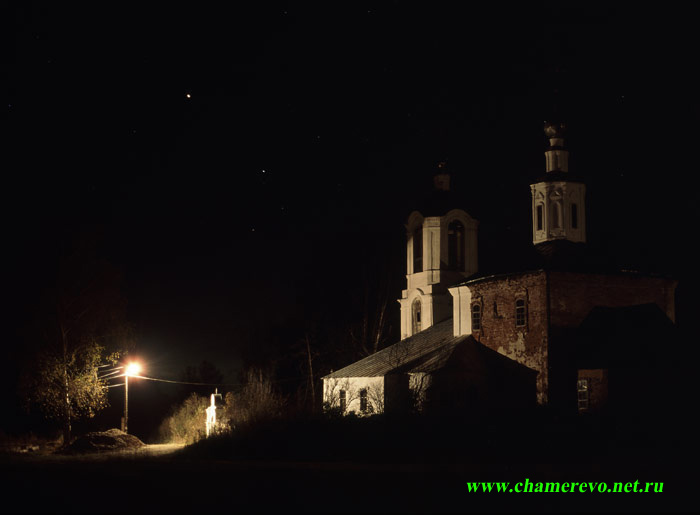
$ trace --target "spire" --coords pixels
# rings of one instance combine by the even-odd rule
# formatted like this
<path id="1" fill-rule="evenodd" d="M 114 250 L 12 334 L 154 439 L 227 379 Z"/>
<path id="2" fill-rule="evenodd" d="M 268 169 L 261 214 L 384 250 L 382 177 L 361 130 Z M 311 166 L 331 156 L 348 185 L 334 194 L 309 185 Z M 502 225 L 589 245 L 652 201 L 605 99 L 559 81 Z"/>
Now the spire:
<path id="1" fill-rule="evenodd" d="M 546 162 L 546 173 L 557 172 L 568 172 L 568 163 L 569 153 L 565 148 L 565 142 L 564 137 L 566 130 L 566 123 L 557 121 L 544 121 L 544 130 L 549 142 L 548 148 L 545 152 Z"/>

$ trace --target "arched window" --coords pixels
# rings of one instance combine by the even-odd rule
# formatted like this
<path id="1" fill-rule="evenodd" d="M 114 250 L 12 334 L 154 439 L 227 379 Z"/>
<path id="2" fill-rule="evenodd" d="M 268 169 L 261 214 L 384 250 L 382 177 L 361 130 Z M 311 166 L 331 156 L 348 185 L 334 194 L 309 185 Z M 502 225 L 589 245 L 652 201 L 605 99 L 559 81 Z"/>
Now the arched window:
<path id="1" fill-rule="evenodd" d="M 578 213 L 577 204 L 573 203 L 571 205 L 571 225 L 573 229 L 577 229 L 578 227 Z"/>
<path id="2" fill-rule="evenodd" d="M 516 327 L 522 327 L 526 326 L 527 319 L 526 310 L 526 304 L 524 299 L 517 299 L 515 305 L 516 323 Z"/>
<path id="3" fill-rule="evenodd" d="M 561 221 L 562 216 L 561 209 L 561 203 L 557 201 L 552 204 L 551 207 L 552 224 L 551 227 L 559 230 L 562 226 Z"/>
<path id="4" fill-rule="evenodd" d="M 414 230 L 413 235 L 413 273 L 423 272 L 423 247 L 422 226 L 419 226 Z"/>
<path id="5" fill-rule="evenodd" d="M 421 300 L 417 297 L 412 304 L 412 334 L 415 334 L 421 331 L 422 326 L 421 315 Z"/>
<path id="6" fill-rule="evenodd" d="M 543 230 L 543 206 L 542 204 L 538 204 L 536 208 L 536 224 L 538 232 Z"/>
<path id="7" fill-rule="evenodd" d="M 481 330 L 481 306 L 478 302 L 474 304 L 472 304 L 471 310 L 472 326 L 472 330 Z"/>
<path id="8" fill-rule="evenodd" d="M 463 224 L 459 220 L 455 220 L 448 225 L 448 265 L 450 269 L 460 270 L 464 270 L 465 260 L 465 229 Z"/>

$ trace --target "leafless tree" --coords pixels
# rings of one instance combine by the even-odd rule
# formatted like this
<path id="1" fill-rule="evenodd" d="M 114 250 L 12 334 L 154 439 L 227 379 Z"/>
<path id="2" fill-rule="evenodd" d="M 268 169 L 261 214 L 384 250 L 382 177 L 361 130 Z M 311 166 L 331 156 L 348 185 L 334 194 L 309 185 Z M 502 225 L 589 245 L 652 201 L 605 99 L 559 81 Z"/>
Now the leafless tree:
<path id="1" fill-rule="evenodd" d="M 373 413 L 380 414 L 384 413 L 385 407 L 385 390 L 382 381 L 382 385 L 370 385 L 367 387 L 368 395 L 368 399 L 370 404 L 373 408 Z"/>
<path id="2" fill-rule="evenodd" d="M 313 414 L 316 410 L 316 401 L 315 382 L 313 370 L 313 356 L 311 348 L 311 335 L 307 332 L 304 336 L 304 340 L 306 351 L 306 360 L 308 364 L 308 383 L 307 383 L 311 393 L 311 411 Z"/>
<path id="3" fill-rule="evenodd" d="M 411 405 L 410 407 L 412 411 L 421 412 L 425 409 L 427 396 L 427 392 L 431 384 L 431 375 L 423 372 L 409 373 L 409 388 Z"/>
<path id="4" fill-rule="evenodd" d="M 373 287 L 366 269 L 363 278 L 362 299 L 362 314 L 360 320 L 350 326 L 349 333 L 351 342 L 359 357 L 365 357 L 375 353 L 384 347 L 389 338 L 391 331 L 391 325 L 388 321 L 387 312 L 388 305 L 391 294 L 391 286 L 388 279 L 389 273 L 379 273 L 380 279 Z"/>
<path id="5" fill-rule="evenodd" d="M 349 378 L 328 378 L 324 388 L 324 409 L 327 411 L 337 411 L 343 414 L 354 400 L 359 399 L 360 393 L 359 389 L 353 387 Z M 345 407 L 341 406 L 341 391 L 345 391 Z"/>

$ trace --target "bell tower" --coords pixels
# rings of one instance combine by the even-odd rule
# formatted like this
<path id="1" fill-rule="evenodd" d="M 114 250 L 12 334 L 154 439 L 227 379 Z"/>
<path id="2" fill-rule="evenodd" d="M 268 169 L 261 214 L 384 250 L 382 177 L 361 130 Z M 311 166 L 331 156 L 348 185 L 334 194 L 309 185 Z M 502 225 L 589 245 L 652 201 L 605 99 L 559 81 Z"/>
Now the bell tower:
<path id="1" fill-rule="evenodd" d="M 452 297 L 446 288 L 475 273 L 478 267 L 477 244 L 477 232 L 478 222 L 462 209 L 449 209 L 452 199 L 450 188 L 450 177 L 446 163 L 441 162 L 434 176 L 433 207 L 411 213 L 406 224 L 407 238 L 407 286 L 399 300 L 401 307 L 401 339 L 406 338 L 452 316 Z"/>
<path id="2" fill-rule="evenodd" d="M 539 181 L 531 185 L 533 236 L 533 245 L 556 240 L 564 240 L 586 243 L 585 214 L 585 183 L 569 175 L 569 153 L 566 149 L 564 137 L 567 126 L 561 122 L 545 122 L 544 131 L 549 143 L 545 152 L 546 173 Z"/>

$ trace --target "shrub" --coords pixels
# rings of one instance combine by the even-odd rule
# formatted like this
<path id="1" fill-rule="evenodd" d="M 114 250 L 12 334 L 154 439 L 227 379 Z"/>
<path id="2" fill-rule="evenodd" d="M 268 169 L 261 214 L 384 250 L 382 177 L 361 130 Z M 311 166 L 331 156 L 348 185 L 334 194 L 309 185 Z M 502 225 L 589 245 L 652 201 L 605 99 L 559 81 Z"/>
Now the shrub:
<path id="1" fill-rule="evenodd" d="M 237 394 L 227 393 L 225 399 L 224 418 L 229 421 L 232 428 L 259 423 L 269 420 L 280 418 L 285 403 L 283 398 L 275 389 L 269 376 L 260 370 L 252 369 L 247 371 L 244 386 Z"/>
<path id="2" fill-rule="evenodd" d="M 192 393 L 181 405 L 174 410 L 172 414 L 164 420 L 159 429 L 160 439 L 165 442 L 191 444 L 203 438 L 206 433 L 206 409 L 209 404 L 209 398 Z"/>

